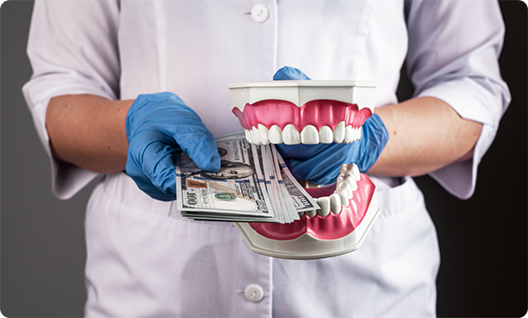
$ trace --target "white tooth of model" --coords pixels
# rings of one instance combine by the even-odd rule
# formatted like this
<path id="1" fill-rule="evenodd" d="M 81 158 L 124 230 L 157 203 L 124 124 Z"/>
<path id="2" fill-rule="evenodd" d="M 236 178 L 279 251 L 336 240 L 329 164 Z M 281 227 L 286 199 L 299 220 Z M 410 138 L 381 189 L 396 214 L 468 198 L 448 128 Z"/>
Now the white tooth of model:
<path id="1" fill-rule="evenodd" d="M 353 140 L 353 133 L 352 126 L 350 125 L 348 126 L 346 126 L 345 133 L 345 137 L 343 142 L 346 143 L 351 143 Z"/>
<path id="2" fill-rule="evenodd" d="M 358 140 L 361 139 L 362 131 L 362 127 L 358 127 Z"/>
<path id="3" fill-rule="evenodd" d="M 259 128 L 253 127 L 251 131 L 251 135 L 252 143 L 256 145 L 260 145 L 261 144 L 260 139 L 260 137 L 258 129 Z"/>
<path id="4" fill-rule="evenodd" d="M 274 144 L 278 144 L 283 143 L 282 132 L 280 128 L 276 125 L 274 125 L 270 128 L 269 132 L 269 136 L 270 142 Z"/>
<path id="5" fill-rule="evenodd" d="M 338 214 L 341 210 L 342 205 L 341 204 L 341 199 L 339 195 L 335 193 L 333 193 L 330 197 L 330 208 L 333 214 Z"/>
<path id="6" fill-rule="evenodd" d="M 351 187 L 346 181 L 342 181 L 337 183 L 337 187 L 336 188 L 335 193 L 340 194 L 341 198 L 342 199 L 341 201 L 343 204 L 343 201 L 347 202 L 348 200 L 353 198 L 353 192 Z M 344 200 L 343 200 L 343 196 L 341 196 L 342 195 L 343 195 L 347 198 Z M 345 205 L 348 206 L 348 205 L 349 204 Z"/>
<path id="7" fill-rule="evenodd" d="M 350 177 L 344 179 L 347 184 L 352 190 L 352 191 L 356 191 L 358 188 L 357 183 L 354 176 L 350 175 Z"/>
<path id="8" fill-rule="evenodd" d="M 251 131 L 246 129 L 245 131 L 246 139 L 248 142 L 252 143 L 251 132 Z"/>
<path id="9" fill-rule="evenodd" d="M 258 129 L 261 143 L 264 145 L 265 145 L 269 144 L 270 140 L 269 139 L 269 132 L 267 128 L 263 125 L 262 124 L 258 124 Z"/>
<path id="10" fill-rule="evenodd" d="M 342 164 L 340 170 L 340 175 L 338 176 L 343 176 L 347 174 L 352 168 L 350 167 L 354 164 Z"/>
<path id="11" fill-rule="evenodd" d="M 323 217 L 327 216 L 329 214 L 330 210 L 330 198 L 325 196 L 326 197 L 321 197 L 317 199 L 317 203 L 321 208 L 322 209 L 318 210 L 318 214 Z"/>
<path id="12" fill-rule="evenodd" d="M 341 174 L 337 177 L 336 182 L 336 191 L 340 189 L 340 185 L 344 183 L 344 174 Z"/>
<path id="13" fill-rule="evenodd" d="M 302 130 L 300 135 L 301 141 L 301 143 L 306 144 L 318 144 L 319 142 L 319 134 L 316 128 L 312 125 L 306 125 Z"/>
<path id="14" fill-rule="evenodd" d="M 357 165 L 355 164 L 353 164 L 351 170 L 352 174 L 354 177 L 356 181 L 360 181 L 361 177 L 361 175 Z"/>
<path id="15" fill-rule="evenodd" d="M 338 191 L 340 192 L 335 192 L 335 194 L 339 195 L 340 199 L 341 205 L 345 207 L 348 207 L 349 205 L 348 195 L 343 191 Z"/>
<path id="16" fill-rule="evenodd" d="M 319 132 L 319 137 L 320 143 L 323 143 L 328 144 L 333 142 L 333 138 L 334 136 L 332 131 L 330 127 L 328 126 L 322 126 Z"/>
<path id="17" fill-rule="evenodd" d="M 305 213 L 306 212 L 298 212 L 299 218 L 302 217 Z"/>
<path id="18" fill-rule="evenodd" d="M 337 143 L 342 143 L 345 137 L 345 125 L 344 121 L 342 121 L 338 123 L 334 129 L 333 134 L 334 142 Z"/>
<path id="19" fill-rule="evenodd" d="M 284 129 L 282 133 L 283 141 L 286 145 L 290 145 L 299 144 L 300 142 L 300 135 L 297 129 L 294 125 L 290 124 L 288 124 L 288 125 L 284 127 Z"/>
<path id="20" fill-rule="evenodd" d="M 310 211 L 306 211 L 306 215 L 310 217 L 314 217 L 317 213 L 316 210 L 308 210 Z"/>
<path id="21" fill-rule="evenodd" d="M 349 171 L 352 167 L 353 164 L 343 164 L 341 167 L 340 173 L 337 179 L 336 185 L 336 189 L 333 193 L 339 195 L 341 204 L 342 205 L 348 208 L 349 204 L 349 199 L 351 199 L 353 195 L 351 190 L 352 190 L 345 180 L 346 179 L 346 175 L 350 173 Z"/>
<path id="22" fill-rule="evenodd" d="M 355 177 L 354 177 L 352 172 L 350 171 L 347 172 L 347 173 L 343 175 L 343 180 L 350 179 L 348 178 L 355 179 Z"/>

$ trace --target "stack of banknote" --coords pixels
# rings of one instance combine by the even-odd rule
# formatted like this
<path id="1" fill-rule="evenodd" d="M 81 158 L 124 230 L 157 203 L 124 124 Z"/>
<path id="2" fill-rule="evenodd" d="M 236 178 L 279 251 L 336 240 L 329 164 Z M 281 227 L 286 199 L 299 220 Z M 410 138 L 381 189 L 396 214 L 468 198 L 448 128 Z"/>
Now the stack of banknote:
<path id="1" fill-rule="evenodd" d="M 221 159 L 221 166 L 220 171 L 213 173 L 203 171 L 196 167 L 193 162 L 185 153 L 181 152 L 176 162 L 177 198 L 178 208 L 184 217 L 197 220 L 243 222 L 261 222 L 290 223 L 300 218 L 298 213 L 319 209 L 316 202 L 293 177 L 274 145 L 254 145 L 247 142 L 244 132 L 215 139 Z"/>

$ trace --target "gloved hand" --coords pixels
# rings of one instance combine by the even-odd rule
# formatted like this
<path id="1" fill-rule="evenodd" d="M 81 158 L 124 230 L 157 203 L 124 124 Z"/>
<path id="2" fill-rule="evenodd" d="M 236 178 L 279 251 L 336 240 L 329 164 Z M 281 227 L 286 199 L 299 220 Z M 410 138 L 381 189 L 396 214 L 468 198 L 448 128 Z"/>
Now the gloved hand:
<path id="1" fill-rule="evenodd" d="M 126 131 L 129 144 L 126 166 L 126 172 L 136 183 L 140 189 L 153 198 L 164 201 L 176 200 L 175 171 L 174 155 L 177 151 L 181 150 L 188 154 L 198 168 L 210 172 L 217 172 L 220 167 L 220 158 L 213 135 L 205 126 L 197 114 L 190 108 L 176 95 L 172 93 L 159 93 L 153 94 L 139 95 L 129 109 L 126 120 Z"/>
<path id="2" fill-rule="evenodd" d="M 334 143 L 330 144 L 306 145 L 301 144 L 297 145 L 292 145 L 278 144 L 277 148 L 294 176 L 299 179 L 307 180 L 320 185 L 330 184 L 336 181 L 338 175 L 342 164 L 355 163 L 361 172 L 367 172 L 377 160 L 385 146 L 388 140 L 388 133 L 381 119 L 378 115 L 374 114 L 367 119 L 362 127 L 362 136 L 358 141 L 348 144 L 338 144 Z M 291 67 L 284 67 L 275 73 L 273 80 L 309 80 L 308 76 L 299 70 Z"/>

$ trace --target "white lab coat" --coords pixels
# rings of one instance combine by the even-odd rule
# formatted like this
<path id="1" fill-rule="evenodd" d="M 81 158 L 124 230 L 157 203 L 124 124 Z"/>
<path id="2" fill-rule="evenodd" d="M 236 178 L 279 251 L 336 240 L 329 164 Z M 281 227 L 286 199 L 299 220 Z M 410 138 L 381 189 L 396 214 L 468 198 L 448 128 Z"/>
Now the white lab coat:
<path id="1" fill-rule="evenodd" d="M 471 159 L 454 163 L 430 174 L 457 197 L 466 198 L 473 194 L 478 164 L 493 140 L 501 117 L 510 100 L 508 89 L 500 76 L 497 60 L 505 30 L 496 1 L 444 1 L 362 0 L 337 2 L 280 0 L 174 1 L 69 1 L 36 1 L 31 28 L 28 51 L 34 74 L 23 90 L 45 149 L 50 153 L 45 125 L 45 110 L 51 97 L 68 94 L 94 94 L 113 99 L 131 99 L 140 94 L 170 91 L 177 94 L 200 115 L 207 127 L 217 136 L 242 130 L 237 118 L 231 113 L 227 82 L 269 80 L 278 68 L 287 65 L 299 68 L 313 79 L 377 81 L 376 106 L 398 102 L 395 93 L 402 65 L 405 60 L 418 96 L 434 96 L 447 102 L 464 118 L 483 123 L 483 129 Z M 87 262 L 86 266 L 87 316 L 208 316 L 419 317 L 434 316 L 436 296 L 435 281 L 439 265 L 439 253 L 435 230 L 424 205 L 423 196 L 412 179 L 373 178 L 378 187 L 382 211 L 359 251 L 325 260 L 295 261 L 269 258 L 252 253 L 231 223 L 196 222 L 182 219 L 175 203 L 156 201 L 141 192 L 125 173 L 106 176 L 97 186 L 88 204 L 86 220 Z M 51 156 L 53 180 L 52 189 L 59 198 L 70 198 L 97 174 L 55 160 Z M 244 296 L 244 289 L 254 283 L 265 291 L 261 302 L 252 302 Z M 258 23 L 250 13 L 255 4 L 264 4 L 269 11 L 269 19 Z"/>

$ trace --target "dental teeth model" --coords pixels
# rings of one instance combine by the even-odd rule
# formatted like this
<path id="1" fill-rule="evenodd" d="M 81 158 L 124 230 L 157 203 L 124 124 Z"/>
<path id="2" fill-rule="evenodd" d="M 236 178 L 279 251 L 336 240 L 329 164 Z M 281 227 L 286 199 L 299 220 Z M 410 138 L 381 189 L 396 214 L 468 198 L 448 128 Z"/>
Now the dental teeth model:
<path id="1" fill-rule="evenodd" d="M 375 82 L 343 81 L 314 81 L 279 81 L 234 83 L 227 85 L 230 89 L 232 110 L 245 130 L 246 139 L 252 144 L 288 144 L 350 143 L 361 139 L 362 126 L 366 119 L 372 115 L 374 107 Z M 354 163 L 342 165 L 340 173 L 335 184 L 325 187 L 306 188 L 307 192 L 316 199 L 320 209 L 298 214 L 301 219 L 289 224 L 267 223 L 234 223 L 246 242 L 254 252 L 273 257 L 293 259 L 312 259 L 336 256 L 357 250 L 361 245 L 380 210 L 377 201 L 376 187 L 367 175 L 361 173 Z"/>

